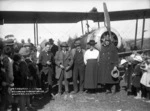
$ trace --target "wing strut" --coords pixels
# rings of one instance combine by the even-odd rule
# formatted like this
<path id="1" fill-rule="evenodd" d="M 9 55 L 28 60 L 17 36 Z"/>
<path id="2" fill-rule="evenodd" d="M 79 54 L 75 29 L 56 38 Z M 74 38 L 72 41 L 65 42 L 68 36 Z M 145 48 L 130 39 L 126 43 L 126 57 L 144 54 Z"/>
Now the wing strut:
<path id="1" fill-rule="evenodd" d="M 83 25 L 83 21 L 81 21 L 81 23 L 82 33 L 84 36 L 84 30 Z"/>
<path id="2" fill-rule="evenodd" d="M 88 21 L 89 20 L 86 20 L 87 32 L 88 34 L 89 32 L 89 26 L 90 28 Z"/>
<path id="3" fill-rule="evenodd" d="M 134 46 L 134 50 L 137 50 L 137 36 L 138 24 L 138 19 L 136 19 L 136 23 L 135 32 L 135 39 L 134 43 L 135 41 Z"/>
<path id="4" fill-rule="evenodd" d="M 142 38 L 141 45 L 141 49 L 143 49 L 143 41 L 144 37 L 145 25 L 145 16 L 143 17 L 143 21 L 142 34 Z"/>
<path id="5" fill-rule="evenodd" d="M 34 24 L 34 43 L 36 47 L 38 44 L 38 23 L 36 21 Z"/>

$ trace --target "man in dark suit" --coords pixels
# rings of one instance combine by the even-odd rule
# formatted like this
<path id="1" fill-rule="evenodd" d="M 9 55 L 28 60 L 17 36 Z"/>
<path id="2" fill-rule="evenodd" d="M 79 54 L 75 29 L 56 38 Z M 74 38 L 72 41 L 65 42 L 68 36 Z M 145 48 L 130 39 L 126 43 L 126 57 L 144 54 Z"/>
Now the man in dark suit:
<path id="1" fill-rule="evenodd" d="M 51 47 L 51 51 L 55 57 L 55 55 L 58 50 L 58 46 L 54 44 L 54 40 L 53 39 L 49 39 L 50 47 Z"/>
<path id="2" fill-rule="evenodd" d="M 51 38 L 50 40 L 49 38 L 50 48 L 50 49 L 54 56 L 55 56 L 55 55 L 58 50 L 58 46 L 54 44 L 54 40 Z M 55 68 L 56 64 L 54 62 L 53 67 L 54 65 L 53 70 L 54 74 L 52 78 L 52 79 L 55 85 L 57 82 L 57 81 L 55 77 Z"/>
<path id="3" fill-rule="evenodd" d="M 85 69 L 84 58 L 85 50 L 81 48 L 81 45 L 80 40 L 76 40 L 78 41 L 75 41 L 75 46 L 76 48 L 71 50 L 73 57 L 74 64 L 73 67 L 74 65 L 73 70 L 73 81 L 74 91 L 72 92 L 73 94 L 78 92 L 78 83 L 77 85 L 78 75 L 80 79 L 78 80 L 80 81 L 79 86 L 79 92 L 82 93 L 83 91 L 84 79 Z"/>
<path id="4" fill-rule="evenodd" d="M 43 64 L 42 65 L 41 76 L 41 81 L 42 87 L 45 91 L 46 86 L 45 88 L 46 84 L 49 85 L 49 91 L 51 91 L 52 81 L 52 76 L 54 72 L 53 71 L 54 57 L 51 51 L 50 50 L 50 44 L 48 41 L 45 45 L 45 49 L 40 53 L 39 59 L 39 63 Z"/>

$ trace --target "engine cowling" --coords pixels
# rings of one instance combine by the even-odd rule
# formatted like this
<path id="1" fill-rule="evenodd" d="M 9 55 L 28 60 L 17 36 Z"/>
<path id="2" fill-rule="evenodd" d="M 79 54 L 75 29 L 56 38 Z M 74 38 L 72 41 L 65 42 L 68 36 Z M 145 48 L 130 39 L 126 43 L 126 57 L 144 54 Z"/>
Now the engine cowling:
<path id="1" fill-rule="evenodd" d="M 101 46 L 102 40 L 106 33 L 107 35 L 108 33 L 108 32 L 106 28 L 107 27 L 102 27 L 104 28 L 100 28 L 89 34 L 87 36 L 86 40 L 83 41 L 86 41 L 87 44 L 91 39 L 94 40 L 96 40 L 94 41 L 98 43 L 96 44 L 95 47 L 100 50 L 101 48 Z M 122 47 L 123 43 L 122 44 L 122 39 L 120 35 L 115 29 L 111 28 L 111 33 L 112 39 L 116 47 L 119 49 Z"/>

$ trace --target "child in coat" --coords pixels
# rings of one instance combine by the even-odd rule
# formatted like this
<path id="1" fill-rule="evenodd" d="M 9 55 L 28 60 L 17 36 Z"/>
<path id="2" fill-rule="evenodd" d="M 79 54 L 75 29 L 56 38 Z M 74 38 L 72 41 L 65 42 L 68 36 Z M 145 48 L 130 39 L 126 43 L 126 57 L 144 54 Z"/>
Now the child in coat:
<path id="1" fill-rule="evenodd" d="M 149 100 L 145 101 L 150 103 L 150 58 L 146 60 L 141 67 L 142 70 L 144 71 L 142 77 L 140 81 L 141 84 L 145 86 L 147 95 L 147 99 Z"/>

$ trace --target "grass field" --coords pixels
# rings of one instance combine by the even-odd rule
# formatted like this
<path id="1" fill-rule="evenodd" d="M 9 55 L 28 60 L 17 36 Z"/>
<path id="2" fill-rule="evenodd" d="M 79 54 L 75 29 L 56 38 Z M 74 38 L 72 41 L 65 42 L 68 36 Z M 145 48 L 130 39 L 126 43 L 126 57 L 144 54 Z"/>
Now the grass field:
<path id="1" fill-rule="evenodd" d="M 150 111 L 150 103 L 148 103 L 143 100 L 138 100 L 134 99 L 134 96 L 127 96 L 125 91 L 121 91 L 113 95 L 111 94 L 99 93 L 91 94 L 87 94 L 87 93 L 71 95 L 72 94 L 57 96 L 56 95 L 54 100 L 48 100 L 48 97 L 46 96 L 39 102 L 43 103 L 45 103 L 41 101 L 47 101 L 47 103 L 42 106 L 44 107 L 38 108 L 38 111 Z"/>

